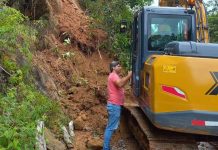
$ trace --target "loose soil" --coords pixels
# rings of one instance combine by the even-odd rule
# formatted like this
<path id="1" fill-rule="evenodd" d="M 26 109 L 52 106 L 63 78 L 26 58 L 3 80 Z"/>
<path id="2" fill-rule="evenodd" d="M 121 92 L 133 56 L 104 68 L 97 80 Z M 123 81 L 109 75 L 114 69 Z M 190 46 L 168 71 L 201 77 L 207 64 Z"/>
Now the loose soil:
<path id="1" fill-rule="evenodd" d="M 53 19 L 56 23 L 56 27 L 60 34 L 57 36 L 51 33 L 46 35 L 49 42 L 47 43 L 48 47 L 42 50 L 35 51 L 34 60 L 34 64 L 43 71 L 54 81 L 55 87 L 47 89 L 51 97 L 60 101 L 62 107 L 64 112 L 70 119 L 74 121 L 75 129 L 75 136 L 73 144 L 73 149 L 80 150 L 93 149 L 87 147 L 92 140 L 99 142 L 97 149 L 101 149 L 103 138 L 104 130 L 106 126 L 107 120 L 106 102 L 107 98 L 106 93 L 106 87 L 107 77 L 109 73 L 108 66 L 112 60 L 106 50 L 98 50 L 98 44 L 102 42 L 106 38 L 106 34 L 100 30 L 96 30 L 94 31 L 89 28 L 91 21 L 80 8 L 77 1 L 73 0 L 61 0 L 61 11 L 55 12 L 57 6 L 53 3 L 51 3 L 50 9 Z M 113 149 L 116 150 L 124 149 L 131 150 L 138 149 L 135 141 L 125 125 L 125 119 L 122 119 L 120 127 L 115 134 L 112 141 Z M 62 42 L 67 38 L 71 39 L 71 44 L 69 44 Z"/>

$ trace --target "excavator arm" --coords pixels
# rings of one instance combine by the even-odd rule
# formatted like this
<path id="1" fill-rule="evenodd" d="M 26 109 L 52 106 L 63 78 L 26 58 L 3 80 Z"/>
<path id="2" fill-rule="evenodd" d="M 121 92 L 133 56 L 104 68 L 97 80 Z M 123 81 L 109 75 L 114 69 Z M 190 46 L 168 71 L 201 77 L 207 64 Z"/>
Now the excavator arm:
<path id="1" fill-rule="evenodd" d="M 159 0 L 159 6 L 166 6 L 170 7 L 181 6 L 187 6 L 188 4 L 186 0 Z"/>
<path id="2" fill-rule="evenodd" d="M 178 6 L 187 8 L 190 7 L 195 9 L 196 13 L 196 25 L 197 37 L 197 41 L 200 42 L 208 43 L 209 41 L 208 24 L 207 22 L 206 9 L 204 5 L 203 0 L 159 0 L 159 6 L 174 7 L 178 7 Z"/>

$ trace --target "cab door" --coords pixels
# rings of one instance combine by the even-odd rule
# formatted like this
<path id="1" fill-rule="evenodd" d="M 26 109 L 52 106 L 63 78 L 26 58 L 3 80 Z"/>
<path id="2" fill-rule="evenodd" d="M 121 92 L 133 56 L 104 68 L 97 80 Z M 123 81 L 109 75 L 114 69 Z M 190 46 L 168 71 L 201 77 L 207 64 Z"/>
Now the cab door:
<path id="1" fill-rule="evenodd" d="M 133 24 L 132 28 L 132 67 L 133 75 L 132 79 L 133 85 L 133 92 L 135 96 L 139 96 L 140 94 L 140 85 L 141 79 L 140 75 L 141 55 L 141 27 L 142 29 L 141 22 L 141 12 L 140 12 L 136 15 L 135 15 Z"/>

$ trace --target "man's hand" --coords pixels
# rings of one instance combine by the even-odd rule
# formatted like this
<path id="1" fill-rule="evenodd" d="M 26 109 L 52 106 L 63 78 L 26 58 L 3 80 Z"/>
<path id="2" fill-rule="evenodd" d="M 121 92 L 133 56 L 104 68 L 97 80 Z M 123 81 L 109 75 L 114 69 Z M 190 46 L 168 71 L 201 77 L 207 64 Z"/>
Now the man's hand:
<path id="1" fill-rule="evenodd" d="M 115 82 L 117 86 L 121 88 L 122 87 L 123 87 L 127 84 L 129 79 L 131 79 L 132 75 L 132 71 L 128 71 L 128 75 L 120 79 Z"/>
<path id="2" fill-rule="evenodd" d="M 128 75 L 126 76 L 132 77 L 132 71 L 128 71 Z"/>

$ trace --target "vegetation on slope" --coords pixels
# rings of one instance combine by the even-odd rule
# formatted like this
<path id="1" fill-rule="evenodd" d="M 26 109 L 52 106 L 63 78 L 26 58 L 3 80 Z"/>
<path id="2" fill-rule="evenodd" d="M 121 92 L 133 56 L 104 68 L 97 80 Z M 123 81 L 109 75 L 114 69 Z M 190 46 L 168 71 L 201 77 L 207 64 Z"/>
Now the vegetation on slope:
<path id="1" fill-rule="evenodd" d="M 134 12 L 138 10 L 139 7 L 146 5 L 150 5 L 152 1 L 153 0 L 116 0 L 110 1 L 94 0 L 96 1 L 90 0 L 79 0 L 80 4 L 88 13 L 93 18 L 95 22 L 93 25 L 94 28 L 100 28 L 107 32 L 108 36 L 108 40 L 104 43 L 101 46 L 110 51 L 113 52 L 114 56 L 119 59 L 125 68 L 130 68 L 130 61 L 131 39 L 131 23 L 133 18 Z M 121 33 L 120 30 L 120 24 L 122 20 L 127 22 L 128 27 L 126 33 Z"/>
<path id="2" fill-rule="evenodd" d="M 37 31 L 27 25 L 29 21 L 28 22 L 28 18 L 24 17 L 20 12 L 12 8 L 5 6 L 3 1 L 0 1 L 0 65 L 9 73 L 4 73 L 1 68 L 0 77 L 0 83 L 1 81 L 0 90 L 0 149 L 34 149 L 36 142 L 36 129 L 38 121 L 45 121 L 46 125 L 51 128 L 56 128 L 56 126 L 60 125 L 62 113 L 58 104 L 37 91 L 34 85 L 34 80 L 31 74 L 31 60 L 32 56 L 31 47 L 36 40 Z"/>

